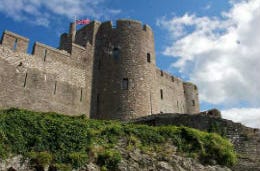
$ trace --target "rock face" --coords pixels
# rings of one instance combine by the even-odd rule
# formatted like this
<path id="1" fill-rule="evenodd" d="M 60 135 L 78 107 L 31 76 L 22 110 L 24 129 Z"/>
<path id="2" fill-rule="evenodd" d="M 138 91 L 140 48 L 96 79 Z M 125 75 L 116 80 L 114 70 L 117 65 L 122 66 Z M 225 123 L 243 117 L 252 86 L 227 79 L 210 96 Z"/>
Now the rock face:
<path id="1" fill-rule="evenodd" d="M 15 156 L 5 160 L 1 160 L 0 158 L 0 171 L 31 171 L 29 167 L 28 161 L 23 161 L 22 163 L 22 156 L 18 155 L 20 156 Z"/>
<path id="2" fill-rule="evenodd" d="M 221 115 L 219 111 L 215 110 L 211 110 L 209 111 L 201 113 L 197 115 L 181 114 L 183 115 L 177 114 L 167 114 L 153 115 L 146 117 L 140 118 L 133 121 L 132 122 L 140 124 L 145 124 L 154 126 L 167 125 L 185 126 L 195 128 L 203 131 L 214 132 L 218 133 L 228 138 L 234 145 L 235 149 L 238 154 L 238 164 L 232 168 L 232 170 L 241 171 L 260 171 L 260 130 L 247 127 L 239 123 L 235 123 L 229 120 L 221 119 L 220 117 Z"/>
<path id="3" fill-rule="evenodd" d="M 182 157 L 175 154 L 168 157 L 163 157 L 159 154 L 143 154 L 140 150 L 136 149 L 130 152 L 130 153 L 121 148 L 123 156 L 124 156 L 122 160 L 119 164 L 118 171 L 135 171 L 139 170 L 146 171 L 159 171 L 157 170 L 164 171 L 231 171 L 228 167 L 215 166 L 205 166 L 201 164 L 196 160 L 189 158 Z M 28 162 L 22 163 L 21 164 L 22 158 L 21 156 L 17 156 L 4 161 L 0 161 L 0 171 L 35 171 L 34 169 L 30 169 Z M 101 169 L 99 166 L 93 163 L 89 163 L 83 168 L 76 170 L 79 171 L 100 171 Z"/>

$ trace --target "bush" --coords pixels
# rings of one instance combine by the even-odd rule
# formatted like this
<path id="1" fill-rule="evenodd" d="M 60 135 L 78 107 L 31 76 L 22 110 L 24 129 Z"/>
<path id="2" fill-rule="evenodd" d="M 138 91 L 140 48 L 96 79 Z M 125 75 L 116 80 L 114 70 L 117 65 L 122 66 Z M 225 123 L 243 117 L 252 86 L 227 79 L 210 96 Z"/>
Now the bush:
<path id="1" fill-rule="evenodd" d="M 61 115 L 54 113 L 48 113 L 34 112 L 12 108 L 12 109 L 0 111 L 0 157 L 5 158 L 12 154 L 30 155 L 29 157 L 35 165 L 45 166 L 49 164 L 61 166 L 71 166 L 78 168 L 84 165 L 90 159 L 97 162 L 102 168 L 112 170 L 116 168 L 121 159 L 120 153 L 112 149 L 117 145 L 122 145 L 124 140 L 128 149 L 138 148 L 145 152 L 155 151 L 159 150 L 162 154 L 164 149 L 159 147 L 167 142 L 172 144 L 177 147 L 177 151 L 199 159 L 204 162 L 208 163 L 213 160 L 222 165 L 233 165 L 236 161 L 236 155 L 233 146 L 228 140 L 223 138 L 218 135 L 199 131 L 191 128 L 170 126 L 156 127 L 152 127 L 144 125 L 122 124 L 120 122 L 96 120 L 87 119 L 83 116 L 75 117 Z"/>
<path id="2" fill-rule="evenodd" d="M 121 160 L 121 155 L 118 151 L 112 150 L 106 150 L 102 153 L 98 154 L 97 164 L 102 167 L 105 168 L 109 169 L 110 170 L 114 170 L 118 168 L 118 165 Z"/>
<path id="3" fill-rule="evenodd" d="M 88 160 L 88 155 L 86 153 L 78 152 L 74 152 L 70 154 L 69 155 L 70 162 L 74 168 L 79 168 L 86 164 Z"/>
<path id="4" fill-rule="evenodd" d="M 44 168 L 49 165 L 50 165 L 50 164 L 52 160 L 52 155 L 47 152 L 29 152 L 31 153 L 27 153 L 29 154 L 27 155 L 30 160 L 31 165 L 37 167 L 37 168 L 40 167 Z"/>

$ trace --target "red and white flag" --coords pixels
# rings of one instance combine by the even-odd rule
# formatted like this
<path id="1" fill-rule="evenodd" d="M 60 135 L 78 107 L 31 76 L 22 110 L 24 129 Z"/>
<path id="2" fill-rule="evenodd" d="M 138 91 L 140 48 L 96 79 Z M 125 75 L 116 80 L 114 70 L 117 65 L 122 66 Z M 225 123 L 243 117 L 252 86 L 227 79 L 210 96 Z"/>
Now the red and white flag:
<path id="1" fill-rule="evenodd" d="M 82 19 L 80 20 L 76 20 L 76 24 L 82 25 L 87 24 L 88 24 L 92 21 L 88 19 Z"/>

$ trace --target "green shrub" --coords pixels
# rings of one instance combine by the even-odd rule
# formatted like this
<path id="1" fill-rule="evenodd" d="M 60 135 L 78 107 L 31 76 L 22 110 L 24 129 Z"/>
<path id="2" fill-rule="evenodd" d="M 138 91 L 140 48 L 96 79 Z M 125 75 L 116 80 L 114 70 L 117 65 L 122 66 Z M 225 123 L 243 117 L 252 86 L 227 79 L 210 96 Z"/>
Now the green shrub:
<path id="1" fill-rule="evenodd" d="M 213 160 L 222 165 L 233 165 L 236 161 L 237 157 L 234 151 L 234 147 L 228 140 L 217 135 L 199 131 L 191 128 L 170 126 L 154 127 L 144 125 L 122 124 L 119 122 L 87 119 L 83 116 L 75 117 L 61 115 L 54 113 L 48 113 L 34 112 L 12 108 L 7 110 L 0 110 L 0 157 L 5 158 L 12 154 L 20 154 L 25 155 L 29 152 L 29 158 L 37 165 L 45 166 L 51 163 L 53 165 L 57 164 L 63 166 L 72 166 L 76 168 L 83 166 L 88 160 L 95 161 L 104 169 L 112 170 L 116 168 L 121 159 L 120 153 L 114 150 L 114 147 L 125 143 L 127 150 L 138 148 L 146 153 L 157 151 L 163 153 L 164 149 L 159 147 L 163 144 L 170 143 L 177 147 L 177 151 L 186 154 L 187 156 L 197 158 L 206 163 L 210 163 Z"/>
<path id="2" fill-rule="evenodd" d="M 105 150 L 105 151 L 99 154 L 98 153 L 97 164 L 104 168 L 106 168 L 110 170 L 114 170 L 118 168 L 118 165 L 121 160 L 121 155 L 118 151 L 112 150 L 108 149 L 110 150 Z"/>
<path id="3" fill-rule="evenodd" d="M 86 164 L 88 160 L 88 154 L 80 152 L 72 152 L 74 153 L 70 153 L 69 156 L 70 162 L 74 168 L 79 168 Z"/>
<path id="4" fill-rule="evenodd" d="M 69 164 L 56 163 L 55 165 L 50 168 L 53 168 L 53 170 L 62 171 L 71 171 L 72 169 L 71 165 Z"/>
<path id="5" fill-rule="evenodd" d="M 39 166 L 44 168 L 45 167 L 49 165 L 50 165 L 50 164 L 52 160 L 52 155 L 47 152 L 29 152 L 31 153 L 27 153 L 29 154 L 27 155 L 30 160 L 30 162 L 33 166 L 37 166 L 37 167 Z"/>

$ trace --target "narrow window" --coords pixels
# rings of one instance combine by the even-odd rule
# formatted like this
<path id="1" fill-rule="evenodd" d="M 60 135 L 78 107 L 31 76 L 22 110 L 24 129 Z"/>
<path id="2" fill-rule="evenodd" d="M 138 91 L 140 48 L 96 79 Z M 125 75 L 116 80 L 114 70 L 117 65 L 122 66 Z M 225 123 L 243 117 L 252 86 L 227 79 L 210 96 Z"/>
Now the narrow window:
<path id="1" fill-rule="evenodd" d="M 81 87 L 80 96 L 80 102 L 82 102 L 83 96 L 83 89 Z"/>
<path id="2" fill-rule="evenodd" d="M 46 61 L 47 53 L 47 49 L 45 49 L 44 52 L 44 63 Z"/>
<path id="3" fill-rule="evenodd" d="M 54 96 L 56 94 L 57 86 L 57 81 L 55 81 L 54 90 L 53 94 L 54 92 Z"/>
<path id="4" fill-rule="evenodd" d="M 160 89 L 160 96 L 162 100 L 163 98 L 163 91 L 164 90 Z"/>
<path id="5" fill-rule="evenodd" d="M 149 62 L 151 62 L 151 57 L 150 53 L 147 53 L 147 62 L 151 63 Z"/>
<path id="6" fill-rule="evenodd" d="M 179 110 L 179 102 L 177 100 L 177 107 Z"/>
<path id="7" fill-rule="evenodd" d="M 13 46 L 13 50 L 16 50 L 17 48 L 18 39 L 15 39 L 14 45 Z"/>
<path id="8" fill-rule="evenodd" d="M 122 83 L 122 89 L 124 90 L 128 90 L 128 78 L 123 78 Z"/>
<path id="9" fill-rule="evenodd" d="M 120 55 L 119 47 L 118 49 L 117 47 L 113 49 L 113 56 L 115 60 L 118 60 Z"/>
<path id="10" fill-rule="evenodd" d="M 24 82 L 24 87 L 26 87 L 27 79 L 28 74 L 26 72 Z"/>
<path id="11" fill-rule="evenodd" d="M 163 77 L 164 74 L 162 70 L 161 71 L 161 76 Z"/>
<path id="12" fill-rule="evenodd" d="M 131 23 L 129 22 L 128 24 L 128 28 L 131 28 Z"/>
<path id="13" fill-rule="evenodd" d="M 197 87 L 198 86 L 194 85 L 194 90 L 197 90 Z"/>
<path id="14" fill-rule="evenodd" d="M 195 106 L 195 100 L 192 100 L 192 105 Z"/>

